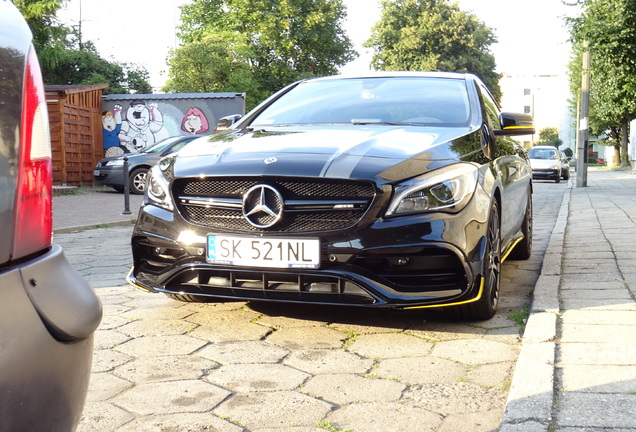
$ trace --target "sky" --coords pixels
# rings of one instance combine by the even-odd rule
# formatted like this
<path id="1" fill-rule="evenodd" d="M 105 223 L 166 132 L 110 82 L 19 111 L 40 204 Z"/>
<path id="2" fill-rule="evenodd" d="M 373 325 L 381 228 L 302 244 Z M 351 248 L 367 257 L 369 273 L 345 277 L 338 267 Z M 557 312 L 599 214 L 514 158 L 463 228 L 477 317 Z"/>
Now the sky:
<path id="1" fill-rule="evenodd" d="M 140 64 L 146 67 L 150 75 L 150 82 L 157 92 L 167 78 L 166 58 L 169 51 L 177 46 L 178 42 L 174 29 L 178 25 L 179 13 L 178 7 L 188 0 L 110 0 L 106 3 L 93 0 L 68 0 L 64 8 L 57 15 L 68 25 L 77 25 L 81 20 L 83 39 L 93 41 L 99 53 L 106 59 Z M 565 74 L 569 54 L 568 33 L 563 23 L 563 15 L 573 13 L 573 8 L 563 5 L 561 0 L 458 0 L 461 9 L 473 13 L 488 26 L 494 29 L 499 42 L 490 46 L 496 60 L 497 71 L 514 75 Z M 344 28 L 360 55 L 358 59 L 341 69 L 344 74 L 368 71 L 372 53 L 361 45 L 369 37 L 372 25 L 380 18 L 380 0 L 342 0 L 348 8 L 348 18 Z"/>

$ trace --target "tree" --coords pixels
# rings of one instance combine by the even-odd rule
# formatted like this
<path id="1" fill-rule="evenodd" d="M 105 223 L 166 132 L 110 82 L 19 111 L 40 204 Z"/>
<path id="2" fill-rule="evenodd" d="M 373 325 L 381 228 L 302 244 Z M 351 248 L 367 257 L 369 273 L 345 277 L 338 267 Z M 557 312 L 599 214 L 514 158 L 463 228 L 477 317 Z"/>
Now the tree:
<path id="1" fill-rule="evenodd" d="M 27 21 L 33 34 L 33 43 L 36 50 L 42 71 L 44 84 L 72 85 L 85 84 L 110 84 L 104 93 L 152 93 L 152 89 L 148 81 L 149 77 L 147 70 L 141 66 L 134 64 L 111 62 L 102 58 L 97 51 L 93 43 L 89 41 L 81 43 L 76 31 L 57 22 L 56 13 L 66 0 L 15 0 L 16 5 Z"/>
<path id="2" fill-rule="evenodd" d="M 408 70 L 469 72 L 479 76 L 489 88 L 496 99 L 500 100 L 499 76 L 495 71 L 495 60 L 488 47 L 497 40 L 493 31 L 472 14 L 461 10 L 458 5 L 445 0 L 382 0 L 382 17 L 373 27 L 371 37 L 363 45 L 374 49 L 372 67 L 376 70 Z"/>
<path id="3" fill-rule="evenodd" d="M 561 146 L 563 142 L 559 137 L 558 133 L 558 129 L 554 127 L 546 127 L 541 129 L 539 133 L 539 137 L 535 145 L 544 145 L 553 146 L 557 148 Z"/>
<path id="4" fill-rule="evenodd" d="M 195 0 L 181 7 L 181 17 L 180 38 L 184 44 L 171 53 L 169 59 L 169 79 L 163 91 L 206 91 L 205 89 L 248 93 L 248 106 L 253 106 L 271 93 L 294 81 L 305 77 L 331 75 L 357 55 L 341 27 L 346 14 L 342 0 Z"/>
<path id="5" fill-rule="evenodd" d="M 575 4 L 582 7 L 584 11 L 580 17 L 569 20 L 574 47 L 575 58 L 570 67 L 571 88 L 575 95 L 580 93 L 581 66 L 576 64 L 576 56 L 582 52 L 584 42 L 591 53 L 590 111 L 589 116 L 590 132 L 599 135 L 606 132 L 608 141 L 621 155 L 620 159 L 623 166 L 629 166 L 627 147 L 629 132 L 629 120 L 636 118 L 636 75 L 633 70 L 636 63 L 636 3 L 632 0 L 578 0 Z"/>

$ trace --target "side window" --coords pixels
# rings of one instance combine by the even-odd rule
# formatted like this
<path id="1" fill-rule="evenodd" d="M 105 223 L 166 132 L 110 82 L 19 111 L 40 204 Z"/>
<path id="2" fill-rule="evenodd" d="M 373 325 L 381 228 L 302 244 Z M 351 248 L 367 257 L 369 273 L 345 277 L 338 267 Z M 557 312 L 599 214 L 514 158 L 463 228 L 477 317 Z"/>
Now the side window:
<path id="1" fill-rule="evenodd" d="M 483 105 L 484 115 L 487 119 L 490 127 L 495 130 L 501 129 L 499 114 L 499 110 L 497 105 L 487 89 L 481 85 L 479 85 L 479 88 Z"/>

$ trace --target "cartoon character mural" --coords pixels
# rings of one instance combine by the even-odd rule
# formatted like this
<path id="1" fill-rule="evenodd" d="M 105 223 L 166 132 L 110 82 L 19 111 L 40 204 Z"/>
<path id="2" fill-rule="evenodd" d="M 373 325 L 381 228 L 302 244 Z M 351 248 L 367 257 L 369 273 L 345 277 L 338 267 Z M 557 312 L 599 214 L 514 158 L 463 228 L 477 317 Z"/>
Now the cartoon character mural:
<path id="1" fill-rule="evenodd" d="M 161 130 L 163 126 L 163 117 L 156 103 L 152 103 L 147 106 L 143 100 L 134 100 L 129 105 L 126 111 L 125 122 L 122 122 L 121 130 L 119 134 L 119 139 L 122 145 L 126 147 L 129 152 L 138 152 L 152 145 L 156 142 L 155 134 Z"/>
<path id="2" fill-rule="evenodd" d="M 197 107 L 190 107 L 185 114 L 181 124 L 181 129 L 193 135 L 202 133 L 206 132 L 209 128 L 209 124 L 207 119 L 204 113 Z"/>
<path id="3" fill-rule="evenodd" d="M 116 104 L 111 111 L 102 112 L 103 140 L 104 157 L 116 156 L 124 153 L 125 149 L 120 146 L 120 141 L 118 135 L 121 131 L 122 121 L 121 115 L 122 105 Z"/>

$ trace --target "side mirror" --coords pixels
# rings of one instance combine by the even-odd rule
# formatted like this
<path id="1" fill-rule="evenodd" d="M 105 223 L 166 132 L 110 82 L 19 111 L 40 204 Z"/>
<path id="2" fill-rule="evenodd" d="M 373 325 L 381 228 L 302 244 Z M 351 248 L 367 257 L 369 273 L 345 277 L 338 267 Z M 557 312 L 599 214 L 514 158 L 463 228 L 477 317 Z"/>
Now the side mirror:
<path id="1" fill-rule="evenodd" d="M 235 115 L 231 115 L 220 118 L 217 124 L 215 131 L 216 132 L 228 129 L 229 128 L 235 124 L 238 120 L 242 118 L 242 115 L 238 114 L 233 114 Z"/>
<path id="2" fill-rule="evenodd" d="M 500 114 L 500 121 L 502 128 L 501 130 L 495 130 L 494 134 L 498 136 L 507 136 L 530 135 L 535 134 L 535 129 L 532 116 L 525 114 L 504 112 Z"/>

